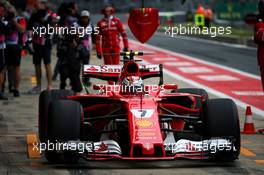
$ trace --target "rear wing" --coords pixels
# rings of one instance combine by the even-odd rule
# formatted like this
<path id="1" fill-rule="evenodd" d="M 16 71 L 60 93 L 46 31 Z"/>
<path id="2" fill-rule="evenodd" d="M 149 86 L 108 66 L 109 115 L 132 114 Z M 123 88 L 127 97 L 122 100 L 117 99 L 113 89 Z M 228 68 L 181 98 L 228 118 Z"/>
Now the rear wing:
<path id="1" fill-rule="evenodd" d="M 83 78 L 95 78 L 108 81 L 112 81 L 117 82 L 119 78 L 122 71 L 123 65 L 84 65 L 83 68 Z M 160 64 L 156 64 L 158 65 L 140 65 L 140 75 L 142 79 L 152 78 L 154 77 L 158 77 L 161 79 L 160 80 L 159 84 L 162 85 L 163 83 L 163 66 Z"/>

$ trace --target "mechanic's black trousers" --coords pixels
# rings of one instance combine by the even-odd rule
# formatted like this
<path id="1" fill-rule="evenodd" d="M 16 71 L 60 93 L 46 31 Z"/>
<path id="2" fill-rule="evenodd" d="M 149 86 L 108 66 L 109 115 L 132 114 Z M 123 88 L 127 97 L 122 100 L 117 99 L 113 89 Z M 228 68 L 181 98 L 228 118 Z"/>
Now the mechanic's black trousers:
<path id="1" fill-rule="evenodd" d="M 71 79 L 70 80 L 71 86 L 73 91 L 77 93 L 82 91 L 82 87 L 80 79 L 80 66 L 75 65 L 74 67 L 72 64 L 62 64 L 59 69 L 60 69 L 60 89 L 65 89 L 67 85 L 66 82 L 67 78 Z"/>

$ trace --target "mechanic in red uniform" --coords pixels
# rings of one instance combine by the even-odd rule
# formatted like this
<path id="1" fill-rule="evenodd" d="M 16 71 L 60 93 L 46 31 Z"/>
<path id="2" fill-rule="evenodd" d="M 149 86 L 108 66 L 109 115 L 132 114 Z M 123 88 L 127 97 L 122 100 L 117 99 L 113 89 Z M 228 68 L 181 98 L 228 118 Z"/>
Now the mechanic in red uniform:
<path id="1" fill-rule="evenodd" d="M 104 18 L 99 21 L 97 25 L 99 28 L 99 33 L 96 37 L 96 44 L 97 56 L 100 60 L 101 59 L 103 54 L 104 60 L 104 64 L 108 65 L 119 64 L 120 62 L 120 40 L 119 36 L 121 35 L 123 39 L 124 49 L 124 51 L 128 51 L 128 37 L 125 30 L 123 25 L 119 18 L 114 17 L 113 15 L 115 11 L 113 7 L 109 5 L 105 7 L 102 11 L 103 15 L 104 13 Z"/>
<path id="2" fill-rule="evenodd" d="M 255 35 L 254 40 L 255 38 L 255 43 L 258 44 L 258 61 L 260 68 L 262 83 L 263 89 L 264 91 L 264 0 L 259 0 L 258 6 L 259 12 L 258 20 L 255 26 Z"/>
<path id="3" fill-rule="evenodd" d="M 213 19 L 213 12 L 210 6 L 207 5 L 205 11 L 205 25 L 208 29 L 209 28 L 211 27 L 211 23 Z"/>

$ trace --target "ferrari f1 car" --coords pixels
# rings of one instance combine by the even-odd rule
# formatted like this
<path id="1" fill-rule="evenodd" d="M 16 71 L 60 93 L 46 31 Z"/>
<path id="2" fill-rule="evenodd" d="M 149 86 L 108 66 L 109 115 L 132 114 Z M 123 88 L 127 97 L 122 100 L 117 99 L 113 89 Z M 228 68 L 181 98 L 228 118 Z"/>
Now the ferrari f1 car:
<path id="1" fill-rule="evenodd" d="M 143 55 L 143 52 L 130 52 L 121 53 L 124 57 L 124 65 L 84 65 L 82 77 L 84 86 L 87 78 L 97 78 L 110 82 L 104 85 L 92 85 L 96 93 L 77 95 L 69 90 L 57 90 L 43 91 L 39 98 L 39 150 L 44 153 L 47 160 L 51 162 L 64 161 L 77 162 L 81 158 L 88 160 L 126 159 L 131 160 L 160 160 L 191 159 L 232 161 L 238 158 L 240 151 L 240 131 L 237 107 L 231 99 L 209 99 L 206 91 L 202 89 L 193 89 L 189 88 L 179 89 L 177 85 L 163 84 L 163 65 L 148 65 L 140 64 L 134 57 L 138 55 Z M 143 80 L 159 76 L 159 85 L 145 85 Z"/>

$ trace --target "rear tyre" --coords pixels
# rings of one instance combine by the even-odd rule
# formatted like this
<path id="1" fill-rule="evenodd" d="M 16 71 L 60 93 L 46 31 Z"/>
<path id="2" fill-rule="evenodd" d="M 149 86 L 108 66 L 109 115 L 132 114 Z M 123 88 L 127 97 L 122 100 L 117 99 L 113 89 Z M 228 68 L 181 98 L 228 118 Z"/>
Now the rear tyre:
<path id="1" fill-rule="evenodd" d="M 196 97 L 197 103 L 196 108 L 201 108 L 203 104 L 203 100 L 204 101 L 208 99 L 208 94 L 204 89 L 188 88 L 181 88 L 183 89 L 178 89 L 175 91 L 172 92 L 175 93 L 187 93 L 197 95 L 199 95 L 203 97 L 203 99 L 197 97 L 197 99 Z"/>
<path id="2" fill-rule="evenodd" d="M 39 127 L 39 138 L 41 142 L 45 142 L 47 138 L 47 130 L 48 112 L 50 103 L 56 100 L 63 99 L 67 98 L 66 97 L 74 95 L 74 92 L 69 90 L 45 90 L 47 91 L 42 91 L 39 97 L 39 118 L 38 123 Z"/>
<path id="3" fill-rule="evenodd" d="M 239 118 L 237 108 L 235 104 L 232 100 L 228 99 L 210 99 L 212 100 L 207 100 L 204 105 L 204 114 L 203 118 L 204 126 L 204 135 L 206 139 L 208 139 L 216 137 L 233 137 L 234 144 L 235 150 L 231 151 L 220 151 L 218 154 L 214 155 L 213 159 L 217 161 L 233 161 L 237 159 L 240 153 L 240 133 Z"/>
<path id="4" fill-rule="evenodd" d="M 83 110 L 81 105 L 78 102 L 69 100 L 58 100 L 56 101 L 55 101 L 50 104 L 49 113 L 48 127 L 47 134 L 47 139 L 52 143 L 64 143 L 70 141 L 76 141 L 80 139 L 81 133 L 81 123 L 83 114 Z M 47 160 L 51 162 L 65 161 L 63 162 L 67 163 L 77 163 L 79 159 L 79 155 L 76 151 L 66 150 L 62 150 L 63 154 L 59 154 L 56 150 L 54 151 L 48 151 L 45 155 Z"/>

